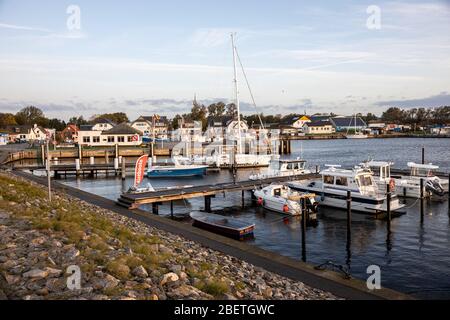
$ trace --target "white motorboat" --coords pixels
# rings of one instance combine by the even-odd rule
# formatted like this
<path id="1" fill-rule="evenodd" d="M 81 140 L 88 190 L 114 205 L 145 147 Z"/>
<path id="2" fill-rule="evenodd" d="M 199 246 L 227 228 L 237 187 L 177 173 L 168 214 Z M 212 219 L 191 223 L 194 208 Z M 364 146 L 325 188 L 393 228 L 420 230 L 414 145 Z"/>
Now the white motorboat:
<path id="1" fill-rule="evenodd" d="M 264 188 L 253 190 L 254 195 L 257 199 L 258 204 L 269 210 L 290 215 L 302 215 L 301 199 L 305 199 L 305 209 L 308 211 L 309 219 L 315 219 L 318 204 L 315 199 L 315 194 L 307 193 L 301 193 L 294 190 L 285 185 L 272 184 Z"/>
<path id="2" fill-rule="evenodd" d="M 257 180 L 275 177 L 295 176 L 305 174 L 309 174 L 312 172 L 306 168 L 306 160 L 301 159 L 297 158 L 296 160 L 290 160 L 272 159 L 270 163 L 269 167 L 265 173 L 254 174 L 249 176 L 249 180 Z"/>
<path id="3" fill-rule="evenodd" d="M 395 175 L 391 175 L 391 167 L 394 163 L 381 161 L 371 161 L 360 164 L 363 166 L 371 170 L 375 173 L 374 177 L 380 188 L 386 188 L 386 184 L 391 183 L 391 190 L 400 196 L 416 198 L 420 198 L 420 180 L 423 179 L 423 194 L 425 197 L 438 196 L 443 196 L 448 190 L 448 181 L 442 179 L 436 176 L 433 172 L 440 167 L 430 164 L 417 164 L 411 161 L 407 164 L 410 169 L 410 176 Z"/>
<path id="4" fill-rule="evenodd" d="M 373 173 L 369 170 L 357 167 L 351 170 L 342 169 L 336 165 L 327 165 L 327 169 L 321 171 L 321 178 L 315 180 L 299 181 L 288 183 L 288 186 L 295 190 L 303 192 L 311 192 L 318 195 L 316 199 L 321 205 L 344 209 L 347 207 L 347 191 L 350 191 L 352 200 L 351 207 L 353 211 L 375 214 L 381 213 L 387 211 L 387 196 L 384 191 L 380 191 L 373 177 Z M 390 210 L 395 211 L 405 207 L 399 201 L 397 195 L 391 195 Z"/>

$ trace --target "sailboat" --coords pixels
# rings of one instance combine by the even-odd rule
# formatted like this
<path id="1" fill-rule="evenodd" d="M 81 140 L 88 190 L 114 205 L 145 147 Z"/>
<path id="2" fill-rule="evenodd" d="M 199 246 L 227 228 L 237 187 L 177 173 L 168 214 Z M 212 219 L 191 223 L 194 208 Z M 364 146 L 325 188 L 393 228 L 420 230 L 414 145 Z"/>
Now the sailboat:
<path id="1" fill-rule="evenodd" d="M 239 91 L 238 87 L 237 66 L 237 59 L 239 59 L 249 90 L 253 100 L 253 95 L 251 92 L 242 64 L 239 57 L 237 53 L 237 49 L 235 45 L 234 35 L 232 32 L 231 36 L 231 40 L 233 53 L 234 81 L 235 97 L 235 101 L 237 112 L 238 131 L 237 144 L 237 151 L 233 153 L 230 157 L 229 162 L 237 166 L 269 166 L 271 160 L 277 157 L 279 155 L 265 154 L 247 154 L 243 152 L 242 133 L 240 108 Z"/>
<path id="2" fill-rule="evenodd" d="M 357 118 L 355 113 L 354 120 L 354 134 L 348 134 L 346 136 L 347 139 L 367 139 L 368 137 L 369 136 L 365 134 L 360 131 L 357 131 L 356 125 L 357 121 Z M 348 133 L 348 131 L 346 132 Z M 350 122 L 351 124 L 351 121 Z"/>

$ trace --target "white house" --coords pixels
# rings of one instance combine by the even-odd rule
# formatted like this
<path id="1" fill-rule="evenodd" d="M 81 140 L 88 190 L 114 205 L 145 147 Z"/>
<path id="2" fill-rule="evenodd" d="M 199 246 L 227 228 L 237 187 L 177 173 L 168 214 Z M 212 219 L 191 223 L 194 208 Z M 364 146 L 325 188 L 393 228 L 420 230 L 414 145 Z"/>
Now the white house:
<path id="1" fill-rule="evenodd" d="M 205 138 L 202 131 L 202 121 L 194 121 L 179 119 L 178 124 L 178 128 L 172 132 L 172 140 L 177 141 L 186 141 L 201 142 L 205 142 Z"/>
<path id="2" fill-rule="evenodd" d="M 91 126 L 81 126 L 78 135 L 78 143 L 85 146 L 112 146 L 116 145 L 123 146 L 138 146 L 142 144 L 141 133 L 135 129 L 131 127 L 125 123 L 116 126 L 108 130 L 104 131 L 93 130 Z"/>
<path id="3" fill-rule="evenodd" d="M 112 128 L 117 125 L 109 119 L 101 118 L 96 118 L 98 119 L 94 119 L 92 123 L 93 123 L 92 130 L 97 131 L 104 131 L 112 129 Z"/>
<path id="4" fill-rule="evenodd" d="M 160 116 L 154 118 L 153 120 L 153 116 L 141 116 L 131 123 L 131 127 L 139 131 L 142 135 L 150 137 L 155 133 L 156 138 L 164 139 L 168 139 L 168 121 L 167 117 L 163 116 L 159 117 Z M 154 129 L 153 128 L 153 123 L 155 124 Z"/>
<path id="5" fill-rule="evenodd" d="M 330 134 L 335 132 L 336 131 L 331 121 L 327 120 L 323 121 L 316 121 L 305 123 L 303 128 L 303 132 L 307 134 Z"/>
<path id="6" fill-rule="evenodd" d="M 224 137 L 228 137 L 230 139 L 237 138 L 239 133 L 238 120 L 230 116 L 219 116 L 217 117 L 208 117 L 207 122 L 208 125 L 206 133 L 208 140 L 213 141 L 221 141 Z M 241 126 L 241 131 L 242 137 L 247 132 L 249 128 L 246 122 L 242 118 L 240 122 Z"/>

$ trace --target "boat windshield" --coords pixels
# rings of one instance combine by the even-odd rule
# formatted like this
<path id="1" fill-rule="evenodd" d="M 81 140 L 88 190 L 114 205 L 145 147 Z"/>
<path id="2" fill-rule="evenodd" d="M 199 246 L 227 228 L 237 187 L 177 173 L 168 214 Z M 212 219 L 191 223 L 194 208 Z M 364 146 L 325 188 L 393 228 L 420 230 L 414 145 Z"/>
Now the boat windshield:
<path id="1" fill-rule="evenodd" d="M 305 163 L 303 162 L 290 162 L 292 163 L 288 163 L 287 168 L 289 170 L 297 170 L 304 169 L 305 165 Z"/>
<path id="2" fill-rule="evenodd" d="M 422 168 L 413 168 L 415 167 L 411 168 L 411 176 L 425 177 L 429 177 L 434 176 L 434 173 L 432 169 Z"/>
<path id="3" fill-rule="evenodd" d="M 357 177 L 356 178 L 356 182 L 359 187 L 364 187 L 373 186 L 374 184 L 373 180 L 371 175 L 361 175 Z"/>

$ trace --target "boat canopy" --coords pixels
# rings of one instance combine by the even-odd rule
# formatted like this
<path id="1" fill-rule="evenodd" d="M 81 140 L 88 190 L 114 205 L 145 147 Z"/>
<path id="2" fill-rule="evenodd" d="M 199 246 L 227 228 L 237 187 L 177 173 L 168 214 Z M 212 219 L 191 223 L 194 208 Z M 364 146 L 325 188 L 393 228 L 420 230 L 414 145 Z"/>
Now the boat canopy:
<path id="1" fill-rule="evenodd" d="M 395 163 L 391 162 L 383 161 L 376 161 L 373 160 L 359 164 L 362 166 L 374 167 L 378 167 L 376 168 L 391 166 Z"/>
<path id="2" fill-rule="evenodd" d="M 432 165 L 432 163 L 426 164 L 417 164 L 413 162 L 408 162 L 407 165 L 408 167 L 413 168 L 422 169 L 435 170 L 439 169 L 439 166 L 435 165 Z"/>

